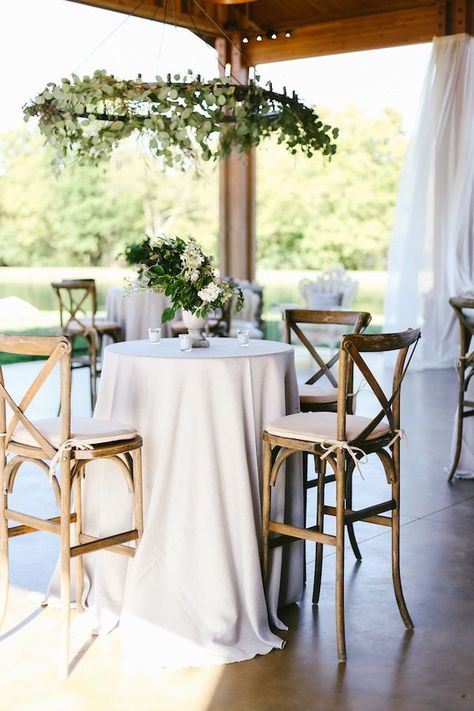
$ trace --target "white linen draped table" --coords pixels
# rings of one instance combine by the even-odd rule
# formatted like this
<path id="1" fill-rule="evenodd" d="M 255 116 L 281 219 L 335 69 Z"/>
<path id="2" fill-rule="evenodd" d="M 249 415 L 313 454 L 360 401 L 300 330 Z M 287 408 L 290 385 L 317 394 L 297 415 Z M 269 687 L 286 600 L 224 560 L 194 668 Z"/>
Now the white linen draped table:
<path id="1" fill-rule="evenodd" d="M 152 292 L 144 292 L 125 294 L 123 287 L 110 287 L 107 291 L 106 306 L 107 319 L 120 324 L 124 331 L 126 341 L 148 338 L 148 327 L 161 327 L 163 337 L 170 335 L 168 323 L 162 324 L 161 320 L 163 311 L 169 304 L 169 298 L 162 293 Z"/>
<path id="2" fill-rule="evenodd" d="M 158 346 L 145 341 L 124 342 L 107 346 L 95 416 L 101 419 L 111 419 L 135 426 L 144 439 L 143 454 L 145 531 L 134 560 L 103 551 L 86 557 L 85 606 L 94 612 L 97 626 L 108 630 L 120 621 L 120 632 L 125 653 L 138 662 L 157 667 L 178 667 L 241 661 L 283 646 L 283 641 L 269 629 L 268 612 L 275 626 L 285 628 L 276 615 L 278 605 L 300 600 L 303 592 L 303 543 L 297 542 L 273 552 L 267 612 L 259 561 L 261 444 L 263 427 L 275 418 L 298 411 L 298 395 L 293 349 L 286 344 L 267 341 L 251 341 L 248 347 L 240 347 L 234 339 L 212 339 L 209 348 L 180 352 L 178 339 L 164 339 Z M 131 497 L 121 473 L 109 463 L 96 462 L 89 465 L 84 488 L 85 530 L 92 535 L 107 535 L 132 527 Z M 303 521 L 303 490 L 299 457 L 286 465 L 291 473 L 276 492 L 274 513 L 299 526 Z"/>

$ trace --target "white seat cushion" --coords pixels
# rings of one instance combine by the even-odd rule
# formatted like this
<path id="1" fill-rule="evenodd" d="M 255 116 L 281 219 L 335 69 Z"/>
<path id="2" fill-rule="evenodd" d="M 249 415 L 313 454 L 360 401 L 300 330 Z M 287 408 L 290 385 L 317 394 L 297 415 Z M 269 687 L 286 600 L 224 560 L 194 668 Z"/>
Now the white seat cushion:
<path id="1" fill-rule="evenodd" d="M 299 389 L 300 401 L 305 404 L 316 403 L 326 404 L 327 403 L 337 403 L 337 388 L 333 387 L 329 382 L 326 386 L 315 382 L 315 384 L 300 384 Z"/>
<path id="2" fill-rule="evenodd" d="M 89 418 L 73 417 L 71 421 L 71 439 L 81 440 L 90 444 L 98 444 L 130 439 L 137 435 L 136 430 L 122 423 Z M 49 418 L 31 422 L 45 438 L 55 447 L 59 447 L 62 443 L 60 434 L 61 422 L 60 418 Z M 20 422 L 15 429 L 12 438 L 12 442 L 37 447 L 39 446 L 37 442 Z"/>
<path id="3" fill-rule="evenodd" d="M 281 437 L 319 443 L 327 443 L 331 444 L 337 442 L 337 413 L 321 412 L 323 413 L 299 413 L 280 418 L 270 423 L 265 429 L 268 433 Z M 354 441 L 370 422 L 370 418 L 353 415 L 346 415 L 346 441 Z M 367 436 L 367 440 L 373 440 L 386 434 L 391 430 L 386 423 L 381 423 Z"/>

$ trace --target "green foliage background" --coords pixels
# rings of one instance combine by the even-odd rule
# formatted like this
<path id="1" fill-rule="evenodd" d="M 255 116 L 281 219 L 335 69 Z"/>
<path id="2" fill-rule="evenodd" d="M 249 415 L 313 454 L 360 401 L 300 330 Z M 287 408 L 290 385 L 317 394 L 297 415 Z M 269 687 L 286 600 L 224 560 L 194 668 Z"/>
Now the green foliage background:
<path id="1" fill-rule="evenodd" d="M 170 170 L 162 171 L 133 143 L 123 144 L 110 163 L 99 167 L 73 166 L 57 176 L 52 165 L 53 156 L 37 134 L 24 130 L 0 136 L 0 266 L 46 266 L 63 265 L 110 266 L 117 263 L 117 255 L 127 243 L 140 240 L 144 233 L 193 234 L 212 255 L 217 253 L 218 217 L 218 172 L 213 165 L 203 165 L 199 174 Z M 337 154 L 330 163 L 317 155 L 310 159 L 291 155 L 271 141 L 258 149 L 257 172 L 257 256 L 259 267 L 269 269 L 323 269 L 335 266 L 361 270 L 385 268 L 397 189 L 406 143 L 400 116 L 389 109 L 378 119 L 369 118 L 352 106 L 339 113 L 321 112 L 329 123 L 341 127 Z"/>

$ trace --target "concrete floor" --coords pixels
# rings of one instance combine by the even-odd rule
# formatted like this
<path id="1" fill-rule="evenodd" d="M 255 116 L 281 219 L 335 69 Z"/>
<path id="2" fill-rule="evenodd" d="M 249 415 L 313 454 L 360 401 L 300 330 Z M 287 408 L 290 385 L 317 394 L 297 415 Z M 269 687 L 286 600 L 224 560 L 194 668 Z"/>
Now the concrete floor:
<path id="1" fill-rule="evenodd" d="M 409 448 L 402 447 L 402 575 L 407 603 L 415 624 L 414 632 L 406 632 L 393 599 L 390 574 L 390 534 L 388 529 L 361 523 L 355 525 L 364 561 L 358 565 L 348 550 L 346 565 L 346 613 L 348 661 L 344 666 L 337 663 L 334 618 L 334 556 L 331 551 L 325 556 L 321 600 L 318 607 L 311 606 L 312 550 L 308 547 L 308 584 L 304 601 L 281 612 L 289 627 L 286 648 L 246 662 L 227 666 L 147 673 L 125 667 L 116 632 L 104 638 L 87 638 L 77 618 L 72 640 L 76 655 L 68 681 L 56 680 L 56 643 L 59 638 L 58 610 L 40 607 L 37 591 L 44 591 L 56 557 L 56 538 L 42 534 L 12 540 L 12 586 L 7 618 L 1 633 L 0 709 L 15 708 L 24 711 L 93 711 L 107 707 L 119 711 L 222 711 L 305 711 L 314 710 L 373 711 L 449 711 L 474 709 L 474 550 L 471 544 L 474 516 L 474 481 L 457 481 L 448 487 L 444 467 L 449 463 L 456 388 L 454 371 L 410 372 L 404 386 L 403 425 L 408 432 Z M 376 465 L 364 467 L 364 481 L 355 476 L 355 508 L 387 496 L 383 475 Z M 46 488 L 33 495 L 28 472 L 16 496 L 29 499 L 30 510 L 47 511 Z M 87 411 L 85 373 L 75 375 L 74 408 L 77 413 Z M 26 379 L 36 366 L 31 364 L 6 368 L 18 383 Z M 359 399 L 359 414 L 371 411 L 367 396 L 362 393 Z M 44 407 L 55 410 L 54 393 Z"/>

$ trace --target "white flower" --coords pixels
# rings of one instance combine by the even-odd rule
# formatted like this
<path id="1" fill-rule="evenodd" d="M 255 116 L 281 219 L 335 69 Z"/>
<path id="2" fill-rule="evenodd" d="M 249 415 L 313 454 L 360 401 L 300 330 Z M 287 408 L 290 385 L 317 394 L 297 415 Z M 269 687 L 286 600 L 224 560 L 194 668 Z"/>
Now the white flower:
<path id="1" fill-rule="evenodd" d="M 195 240 L 191 238 L 186 245 L 182 254 L 179 256 L 183 267 L 184 274 L 191 282 L 195 282 L 199 277 L 199 268 L 205 259 L 201 249 Z"/>
<path id="2" fill-rule="evenodd" d="M 198 296 L 199 296 L 203 303 L 211 303 L 215 301 L 221 294 L 221 290 L 219 286 L 212 282 L 198 292 Z"/>

